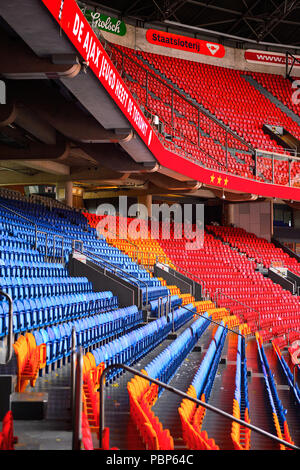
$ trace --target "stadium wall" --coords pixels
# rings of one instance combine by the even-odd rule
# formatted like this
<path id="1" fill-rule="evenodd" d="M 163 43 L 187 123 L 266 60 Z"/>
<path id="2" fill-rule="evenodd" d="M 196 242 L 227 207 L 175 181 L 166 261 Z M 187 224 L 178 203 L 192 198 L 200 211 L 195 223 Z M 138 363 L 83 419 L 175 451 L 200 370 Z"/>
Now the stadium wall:
<path id="1" fill-rule="evenodd" d="M 228 208 L 228 223 L 244 229 L 249 232 L 253 233 L 259 237 L 265 238 L 270 242 L 273 231 L 273 214 L 272 201 L 264 201 L 262 202 L 252 202 L 246 203 L 230 204 Z"/>

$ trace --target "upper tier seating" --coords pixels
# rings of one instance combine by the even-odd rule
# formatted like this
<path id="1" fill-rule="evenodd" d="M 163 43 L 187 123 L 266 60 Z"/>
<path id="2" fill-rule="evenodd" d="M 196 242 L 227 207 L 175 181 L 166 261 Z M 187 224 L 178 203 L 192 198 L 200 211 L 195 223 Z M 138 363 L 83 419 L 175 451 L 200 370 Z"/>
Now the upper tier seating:
<path id="1" fill-rule="evenodd" d="M 115 60 L 120 68 L 124 66 L 126 73 L 123 77 L 142 106 L 152 115 L 158 115 L 164 127 L 164 134 L 174 136 L 171 140 L 160 134 L 160 137 L 166 147 L 174 152 L 197 161 L 210 168 L 229 172 L 260 181 L 272 182 L 272 160 L 266 155 L 258 155 L 256 177 L 254 173 L 254 160 L 248 148 L 235 137 L 227 134 L 219 125 L 206 116 L 198 113 L 196 108 L 177 95 L 173 97 L 174 111 L 172 113 L 172 92 L 164 84 L 169 84 L 189 99 L 201 106 L 256 149 L 286 155 L 291 155 L 290 151 L 282 147 L 262 129 L 269 117 L 272 117 L 272 123 L 283 127 L 300 140 L 299 125 L 257 90 L 243 77 L 251 73 L 166 56 L 138 51 L 119 46 L 112 45 Z M 279 158 L 274 160 L 274 183 L 285 185 L 289 184 L 289 170 L 288 161 Z M 299 163 L 294 161 L 291 164 L 291 184 L 298 185 Z M 198 119 L 200 124 L 200 132 L 198 132 Z M 153 74 L 146 76 L 147 70 Z M 195 75 L 200 79 L 194 80 Z M 212 83 L 214 92 L 211 92 Z M 122 58 L 122 53 L 127 54 Z"/>

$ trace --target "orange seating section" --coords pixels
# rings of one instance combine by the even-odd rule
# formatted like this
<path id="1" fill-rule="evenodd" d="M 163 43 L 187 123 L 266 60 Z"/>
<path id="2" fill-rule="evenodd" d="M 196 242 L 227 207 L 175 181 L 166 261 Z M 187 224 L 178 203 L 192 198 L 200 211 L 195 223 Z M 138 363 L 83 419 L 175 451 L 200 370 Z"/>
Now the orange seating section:
<path id="1" fill-rule="evenodd" d="M 150 385 L 148 380 L 135 376 L 127 385 L 130 402 L 130 410 L 133 420 L 144 443 L 147 450 L 174 450 L 174 442 L 169 430 L 164 430 L 158 418 L 154 414 L 151 409 L 157 398 L 158 388 L 155 384 Z M 143 374 L 147 375 L 146 371 L 142 370 Z"/>
<path id="2" fill-rule="evenodd" d="M 210 309 L 209 312 L 211 314 L 212 318 L 212 320 L 217 321 L 222 320 L 224 316 L 229 316 L 229 311 L 225 308 L 217 308 L 213 309 Z"/>
<path id="3" fill-rule="evenodd" d="M 44 368 L 46 364 L 46 345 L 44 344 L 37 346 L 34 336 L 30 333 L 26 333 L 25 336 L 21 335 L 19 337 L 13 346 L 17 359 L 17 379 L 16 392 L 24 392 L 29 382 L 32 387 L 34 387 L 40 369 Z"/>
<path id="4" fill-rule="evenodd" d="M 287 442 L 294 444 L 294 443 L 291 439 L 288 426 L 286 420 L 283 425 L 284 427 L 283 433 L 281 430 L 278 418 L 276 414 L 277 413 L 274 413 L 272 414 L 274 423 L 276 430 L 277 436 L 281 439 L 285 440 Z M 291 450 L 291 449 L 282 444 L 280 444 L 280 450 Z"/>
<path id="5" fill-rule="evenodd" d="M 248 427 L 243 426 L 236 422 L 232 422 L 232 429 L 231 436 L 235 450 L 250 450 L 250 439 L 251 431 Z M 240 409 L 238 401 L 235 398 L 233 401 L 233 416 L 236 418 L 241 419 Z M 244 419 L 245 422 L 250 423 L 249 415 L 248 413 L 248 409 L 246 409 Z"/>
<path id="6" fill-rule="evenodd" d="M 197 410 L 197 404 L 187 399 L 184 399 L 181 404 L 180 408 L 178 410 L 180 416 L 182 428 L 182 436 L 187 448 L 193 450 L 220 450 L 213 439 L 209 439 L 206 431 L 201 431 L 201 426 L 204 415 L 203 411 L 203 407 L 200 405 Z M 193 386 L 191 385 L 186 394 L 194 398 L 198 398 L 196 392 Z M 200 401 L 206 401 L 203 394 Z M 196 424 L 196 428 L 194 422 L 194 416 L 196 416 Z"/>
<path id="7" fill-rule="evenodd" d="M 229 328 L 234 328 L 238 326 L 239 326 L 239 319 L 234 315 L 227 315 L 229 316 L 224 316 L 222 319 L 225 325 Z"/>
<path id="8" fill-rule="evenodd" d="M 207 301 L 198 301 L 194 302 L 194 306 L 196 307 L 197 311 L 197 313 L 203 313 L 210 310 L 215 308 L 215 304 L 211 301 L 209 300 L 205 300 Z"/>
<path id="9" fill-rule="evenodd" d="M 169 286 L 168 284 L 167 288 L 169 289 L 170 293 L 173 297 L 173 295 L 179 295 L 177 296 L 182 297 L 181 293 L 180 295 L 180 290 L 177 286 L 173 285 Z"/>
<path id="10" fill-rule="evenodd" d="M 179 297 L 182 298 L 182 306 L 190 304 L 195 302 L 195 298 L 190 294 L 180 294 Z"/>
<path id="11" fill-rule="evenodd" d="M 99 425 L 99 394 L 98 390 L 101 376 L 105 367 L 104 363 L 99 364 L 96 368 L 95 360 L 93 354 L 88 352 L 83 358 L 83 408 L 87 418 L 91 431 L 98 431 Z"/>
<path id="12" fill-rule="evenodd" d="M 250 326 L 246 323 L 243 323 L 239 325 L 239 330 L 242 335 L 243 333 L 243 336 L 248 336 L 252 334 Z"/>
<path id="13" fill-rule="evenodd" d="M 82 414 L 82 423 L 81 427 L 82 437 L 82 443 L 85 450 L 94 450 L 94 449 L 91 432 L 86 414 L 83 411 Z"/>

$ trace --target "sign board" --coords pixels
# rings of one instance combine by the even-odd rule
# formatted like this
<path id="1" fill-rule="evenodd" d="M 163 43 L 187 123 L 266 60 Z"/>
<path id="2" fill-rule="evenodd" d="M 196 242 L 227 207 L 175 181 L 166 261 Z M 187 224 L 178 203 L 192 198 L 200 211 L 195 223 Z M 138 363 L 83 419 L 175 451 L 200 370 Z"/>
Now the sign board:
<path id="1" fill-rule="evenodd" d="M 123 37 L 126 33 L 126 24 L 122 21 L 117 18 L 105 15 L 99 12 L 94 11 L 83 7 L 82 10 L 83 13 L 88 22 L 90 23 L 93 28 L 97 28 L 106 32 L 112 33 Z"/>
<path id="2" fill-rule="evenodd" d="M 278 266 L 274 266 L 269 269 L 273 271 L 273 272 L 278 273 L 285 277 L 287 277 L 287 273 L 288 269 L 284 267 Z"/>
<path id="3" fill-rule="evenodd" d="M 157 264 L 156 262 L 156 266 L 161 269 L 167 272 L 169 272 L 169 267 L 165 265 L 158 262 Z"/>
<path id="4" fill-rule="evenodd" d="M 73 256 L 73 258 L 78 260 L 84 263 L 85 265 L 86 263 L 86 256 L 78 252 L 74 251 Z"/>
<path id="5" fill-rule="evenodd" d="M 252 63 L 257 63 L 262 65 L 279 66 L 286 66 L 286 54 L 282 53 L 264 51 L 252 50 L 245 50 L 244 56 L 246 61 Z M 300 63 L 295 61 L 294 64 L 292 59 L 289 55 L 288 60 L 288 65 L 294 65 L 294 67 L 300 67 Z M 300 56 L 295 56 L 296 58 L 300 60 Z"/>
<path id="6" fill-rule="evenodd" d="M 152 29 L 148 29 L 146 33 L 146 38 L 148 42 L 154 45 L 166 47 L 181 50 L 187 52 L 191 52 L 208 56 L 218 58 L 223 58 L 225 55 L 225 49 L 223 45 L 202 40 L 166 32 Z"/>

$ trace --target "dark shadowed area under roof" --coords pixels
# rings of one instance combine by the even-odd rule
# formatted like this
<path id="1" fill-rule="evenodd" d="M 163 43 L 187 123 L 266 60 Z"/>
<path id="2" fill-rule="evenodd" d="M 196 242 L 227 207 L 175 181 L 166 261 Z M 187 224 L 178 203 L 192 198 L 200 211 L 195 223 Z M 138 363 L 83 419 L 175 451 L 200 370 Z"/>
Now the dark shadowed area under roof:
<path id="1" fill-rule="evenodd" d="M 249 40 L 264 43 L 284 44 L 300 48 L 300 0 L 211 0 L 205 1 L 193 0 L 93 0 L 85 2 L 92 6 L 102 8 L 121 18 L 139 26 L 150 23 L 164 28 L 175 29 L 180 24 L 212 31 L 220 33 L 220 39 L 223 34 L 245 38 Z M 190 33 L 196 34 L 197 30 L 189 29 Z"/>

